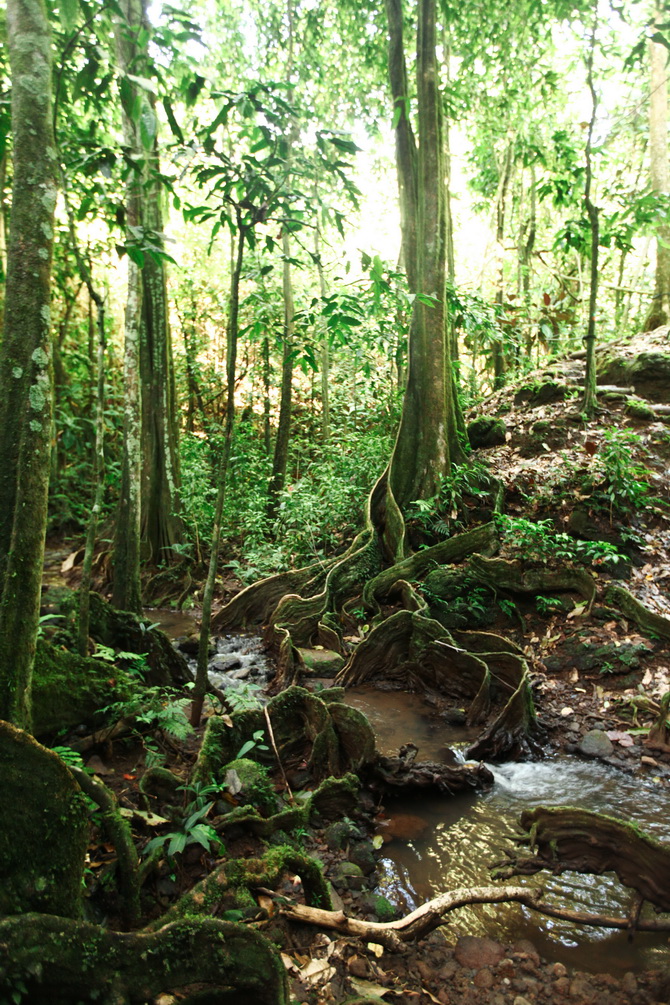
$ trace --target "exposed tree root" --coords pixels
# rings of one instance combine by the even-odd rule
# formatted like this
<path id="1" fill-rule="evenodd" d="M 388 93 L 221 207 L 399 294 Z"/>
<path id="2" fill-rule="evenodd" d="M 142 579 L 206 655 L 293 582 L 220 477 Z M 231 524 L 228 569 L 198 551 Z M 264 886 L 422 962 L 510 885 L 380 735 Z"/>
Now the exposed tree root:
<path id="1" fill-rule="evenodd" d="M 545 568 L 528 568 L 522 562 L 489 558 L 477 554 L 472 556 L 469 565 L 469 571 L 481 582 L 495 591 L 501 590 L 517 593 L 539 594 L 552 591 L 576 591 L 587 601 L 587 608 L 589 613 L 596 597 L 596 583 L 593 577 L 585 568 L 577 566 L 567 566 L 558 570 Z"/>
<path id="2" fill-rule="evenodd" d="M 240 925 L 210 918 L 190 919 L 162 927 L 157 932 L 127 933 L 111 932 L 89 923 L 41 914 L 27 914 L 0 920 L 0 991 L 12 992 L 19 983 L 25 985 L 31 1005 L 68 1005 L 72 1002 L 97 1000 L 105 1005 L 122 1005 L 152 1001 L 162 994 L 178 993 L 181 1001 L 190 1002 L 189 989 L 217 992 L 217 1003 L 238 1002 L 242 993 L 258 1005 L 288 1005 L 289 997 L 285 969 L 276 948 L 258 932 Z"/>
<path id="3" fill-rule="evenodd" d="M 474 552 L 481 552 L 495 554 L 499 547 L 499 536 L 495 523 L 491 522 L 450 538 L 434 546 L 415 553 L 386 569 L 366 583 L 363 593 L 363 600 L 368 609 L 379 612 L 379 603 L 388 598 L 398 581 L 406 581 L 419 578 L 436 566 L 462 561 Z"/>
<path id="4" fill-rule="evenodd" d="M 569 807 L 540 807 L 521 813 L 520 823 L 529 834 L 532 856 L 517 855 L 496 873 L 502 878 L 524 874 L 530 875 L 547 868 L 556 873 L 567 871 L 599 874 L 613 871 L 623 884 L 635 890 L 645 899 L 664 911 L 670 911 L 670 847 L 639 831 L 633 824 L 595 812 Z"/>
<path id="5" fill-rule="evenodd" d="M 504 700 L 504 708 L 468 753 L 473 758 L 501 759 L 522 757 L 540 753 L 539 730 L 533 704 L 527 666 L 521 654 L 513 651 L 514 645 L 490 633 L 460 633 L 459 641 L 471 642 L 477 654 L 462 648 L 442 625 L 419 612 L 403 610 L 395 613 L 375 627 L 357 648 L 336 678 L 337 685 L 350 686 L 382 680 L 408 690 L 430 689 L 459 700 L 470 701 L 466 719 L 471 725 L 486 721 L 492 707 Z"/>
<path id="6" fill-rule="evenodd" d="M 147 929 L 156 929 L 184 917 L 211 916 L 229 909 L 237 909 L 256 905 L 249 892 L 260 887 L 273 887 L 286 872 L 300 875 L 306 904 L 314 906 L 329 908 L 331 904 L 329 889 L 320 863 L 288 846 L 272 846 L 261 858 L 235 859 L 225 862 L 189 891 L 156 922 Z"/>
<path id="7" fill-rule="evenodd" d="M 372 788 L 380 788 L 388 794 L 400 794 L 405 791 L 431 790 L 450 795 L 465 791 L 479 790 L 490 787 L 493 783 L 493 775 L 484 764 L 450 766 L 434 762 L 416 761 L 401 757 L 378 757 L 365 774 Z"/>
<path id="8" fill-rule="evenodd" d="M 139 875 L 140 867 L 137 852 L 128 823 L 120 814 L 114 793 L 100 781 L 93 778 L 83 770 L 72 766 L 71 771 L 84 793 L 90 797 L 102 810 L 102 827 L 108 839 L 114 846 L 117 858 L 118 887 L 121 898 L 123 919 L 127 927 L 132 927 L 138 923 L 140 916 L 139 890 L 140 886 Z"/>
<path id="9" fill-rule="evenodd" d="M 606 591 L 605 598 L 628 618 L 638 625 L 648 635 L 662 639 L 670 640 L 670 619 L 651 611 L 633 596 L 630 592 L 620 585 L 610 585 Z"/>

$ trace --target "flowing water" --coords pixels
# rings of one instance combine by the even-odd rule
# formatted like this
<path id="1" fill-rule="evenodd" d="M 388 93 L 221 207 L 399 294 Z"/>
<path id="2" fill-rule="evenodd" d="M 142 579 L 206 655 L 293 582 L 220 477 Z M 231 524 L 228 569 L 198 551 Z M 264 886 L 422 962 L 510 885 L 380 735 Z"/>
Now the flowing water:
<path id="1" fill-rule="evenodd" d="M 466 794 L 450 798 L 423 795 L 386 802 L 391 832 L 403 836 L 390 839 L 381 852 L 379 891 L 405 912 L 451 888 L 490 884 L 489 864 L 502 861 L 517 831 L 516 822 L 522 810 L 539 804 L 577 806 L 636 821 L 645 830 L 659 839 L 667 838 L 670 795 L 665 787 L 624 774 L 598 762 L 560 756 L 541 761 L 490 765 L 496 784 L 486 794 Z M 545 957 L 587 970 L 620 973 L 631 969 L 667 965 L 667 937 L 641 933 L 629 945 L 626 934 L 583 927 L 536 915 L 517 905 L 487 905 L 461 909 L 449 916 L 449 936 L 487 934 L 506 942 L 528 937 Z M 418 759 L 446 760 L 445 744 L 465 743 L 470 737 L 457 727 L 442 726 L 429 706 L 418 696 L 358 687 L 347 693 L 347 700 L 369 715 L 383 752 L 396 752 L 401 744 L 411 740 L 419 746 Z M 574 909 L 627 916 L 632 896 L 613 876 L 592 876 L 567 873 L 558 878 L 543 872 L 534 877 L 516 877 L 513 885 L 543 886 L 546 901 Z"/>

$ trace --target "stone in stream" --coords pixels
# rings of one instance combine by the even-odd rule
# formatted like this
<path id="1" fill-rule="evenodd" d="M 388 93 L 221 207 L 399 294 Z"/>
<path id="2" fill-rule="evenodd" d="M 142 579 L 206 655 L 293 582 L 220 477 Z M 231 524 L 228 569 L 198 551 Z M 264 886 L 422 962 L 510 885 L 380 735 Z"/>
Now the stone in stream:
<path id="1" fill-rule="evenodd" d="M 505 952 L 502 946 L 497 942 L 487 937 L 463 936 L 458 939 L 454 951 L 454 957 L 460 966 L 470 969 L 479 969 L 486 966 L 495 966 L 504 958 Z"/>
<path id="2" fill-rule="evenodd" d="M 330 678 L 335 677 L 344 664 L 344 658 L 336 652 L 323 649 L 319 649 L 299 648 L 299 652 L 306 668 L 311 671 L 318 677 Z"/>
<path id="3" fill-rule="evenodd" d="M 611 741 L 604 730 L 598 729 L 593 729 L 585 734 L 578 746 L 579 752 L 588 757 L 601 759 L 609 757 L 612 753 L 614 749 L 613 745 Z"/>
<path id="4" fill-rule="evenodd" d="M 218 657 L 209 663 L 209 670 L 221 673 L 229 673 L 233 671 L 238 670 L 242 667 L 242 662 L 238 657 Z"/>

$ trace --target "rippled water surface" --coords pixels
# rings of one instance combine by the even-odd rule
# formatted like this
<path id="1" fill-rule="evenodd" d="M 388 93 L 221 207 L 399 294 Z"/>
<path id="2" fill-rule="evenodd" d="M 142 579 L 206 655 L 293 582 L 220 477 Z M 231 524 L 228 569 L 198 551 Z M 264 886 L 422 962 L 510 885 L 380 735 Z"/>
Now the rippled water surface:
<path id="1" fill-rule="evenodd" d="M 455 887 L 490 884 L 489 864 L 502 861 L 516 831 L 516 822 L 522 810 L 540 804 L 577 806 L 636 821 L 645 830 L 661 840 L 668 838 L 669 792 L 649 780 L 635 779 L 598 762 L 559 757 L 542 761 L 490 766 L 496 781 L 490 793 L 449 798 L 425 796 L 387 802 L 387 815 L 409 825 L 411 840 L 394 839 L 384 847 L 382 863 L 384 874 L 378 890 L 403 910 L 411 910 L 440 893 Z M 668 965 L 667 936 L 638 934 L 630 945 L 626 934 L 578 926 L 536 915 L 517 905 L 494 905 L 464 908 L 450 915 L 450 934 L 488 934 L 503 940 L 530 938 L 543 955 L 586 970 L 620 972 L 646 966 Z M 426 719 L 427 708 L 417 696 L 358 688 L 351 701 L 367 713 L 364 703 L 377 709 L 369 716 L 385 750 L 397 750 L 399 745 L 413 738 L 420 747 L 419 758 L 443 757 L 445 744 L 467 740 L 461 731 Z M 544 873 L 510 880 L 515 885 L 544 886 L 546 900 L 573 909 L 627 916 L 632 897 L 614 877 L 571 874 L 555 877 Z M 411 736 L 416 721 L 417 737 Z"/>

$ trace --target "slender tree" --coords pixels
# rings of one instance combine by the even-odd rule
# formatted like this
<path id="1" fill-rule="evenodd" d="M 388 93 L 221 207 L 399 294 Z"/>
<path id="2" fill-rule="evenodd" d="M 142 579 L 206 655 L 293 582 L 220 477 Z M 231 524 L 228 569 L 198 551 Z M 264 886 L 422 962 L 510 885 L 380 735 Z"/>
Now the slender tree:
<path id="1" fill-rule="evenodd" d="M 597 407 L 595 346 L 596 336 L 596 316 L 599 278 L 599 210 L 592 200 L 593 167 L 592 160 L 592 142 L 597 110 L 597 96 L 594 84 L 593 68 L 597 28 L 597 10 L 594 17 L 587 62 L 587 82 L 592 102 L 592 110 L 589 122 L 585 152 L 586 165 L 585 178 L 584 201 L 591 229 L 590 286 L 587 331 L 585 337 L 586 356 L 584 394 L 582 400 L 582 411 L 587 415 L 592 415 Z"/>
<path id="2" fill-rule="evenodd" d="M 52 407 L 50 281 L 57 179 L 51 104 L 51 38 L 43 0 L 7 0 L 7 18 L 12 87 L 13 181 L 3 338 L 0 348 L 0 588 L 0 717 L 30 729 L 30 689 L 38 623 L 47 510 Z"/>
<path id="3" fill-rule="evenodd" d="M 660 195 L 670 195 L 670 172 L 668 152 L 668 50 L 662 41 L 652 38 L 649 43 L 651 86 L 649 113 L 649 142 L 652 191 Z M 655 284 L 653 304 L 644 326 L 650 330 L 670 322 L 670 226 L 665 215 L 657 230 Z M 668 18 L 657 5 L 654 21 L 657 25 Z"/>
<path id="4" fill-rule="evenodd" d="M 142 299 L 141 269 L 136 256 L 128 255 L 128 279 L 124 335 L 124 388 L 125 392 L 122 479 L 114 542 L 114 578 L 112 599 L 117 608 L 141 613 L 140 558 L 142 446 L 141 431 L 142 405 L 140 375 L 140 338 Z M 138 123 L 132 112 L 137 94 L 133 83 L 127 83 L 131 90 L 122 92 L 122 117 L 125 149 L 128 166 L 125 212 L 128 233 L 131 238 L 139 229 L 141 218 L 140 196 L 142 177 L 143 152 Z M 138 52 L 138 35 L 141 29 L 141 0 L 122 0 L 116 31 L 117 58 L 123 81 L 128 81 L 127 75 L 135 68 Z"/>

